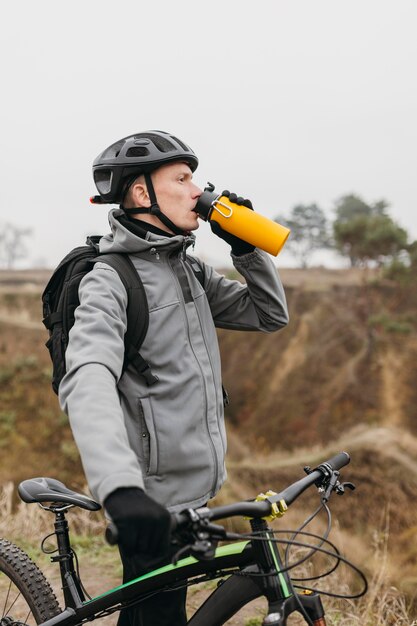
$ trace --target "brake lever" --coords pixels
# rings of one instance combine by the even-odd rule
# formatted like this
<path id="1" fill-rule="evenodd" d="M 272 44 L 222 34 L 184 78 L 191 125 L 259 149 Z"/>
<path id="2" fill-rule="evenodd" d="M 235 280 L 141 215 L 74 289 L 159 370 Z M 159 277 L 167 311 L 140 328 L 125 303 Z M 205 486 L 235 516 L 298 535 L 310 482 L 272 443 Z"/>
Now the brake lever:
<path id="1" fill-rule="evenodd" d="M 207 539 L 202 540 L 197 540 L 191 547 L 191 555 L 195 557 L 198 560 L 204 560 L 202 561 L 211 560 L 214 558 L 217 545 L 217 542 L 214 543 Z"/>
<path id="2" fill-rule="evenodd" d="M 202 526 L 202 533 L 205 533 L 209 534 L 211 538 L 217 540 L 221 539 L 225 539 L 227 535 L 227 532 L 223 526 L 211 523 L 207 521 L 203 521 Z M 199 533 L 196 534 L 199 535 Z"/>
<path id="3" fill-rule="evenodd" d="M 198 560 L 210 560 L 214 558 L 217 545 L 217 542 L 213 543 L 208 539 L 197 539 L 194 543 L 184 546 L 172 557 L 171 562 L 175 567 L 183 555 L 189 554 Z"/>
<path id="4" fill-rule="evenodd" d="M 211 523 L 207 520 L 201 520 L 201 528 L 196 533 L 196 540 L 190 547 L 191 555 L 195 557 L 198 560 L 210 560 L 214 558 L 218 540 L 226 538 L 226 532 L 223 526 Z"/>
<path id="5" fill-rule="evenodd" d="M 345 487 L 351 490 L 352 491 L 356 489 L 356 487 L 353 483 L 349 482 L 343 482 L 345 483 L 341 483 L 337 484 L 335 490 L 337 495 L 344 495 L 345 491 Z"/>
<path id="6" fill-rule="evenodd" d="M 171 561 L 173 565 L 176 565 L 182 556 L 186 554 L 190 554 L 198 560 L 210 560 L 214 558 L 218 540 L 227 538 L 227 533 L 223 526 L 211 523 L 206 519 L 201 519 L 195 512 L 190 510 L 189 514 L 193 527 L 190 533 L 192 542 L 188 543 L 179 549 L 173 556 Z"/>
<path id="7" fill-rule="evenodd" d="M 336 489 L 339 483 L 338 479 L 340 474 L 338 471 L 332 471 L 332 473 L 328 482 L 327 486 L 324 490 L 324 492 L 322 498 L 321 497 L 322 502 L 326 503 L 329 501 L 332 491 Z"/>
<path id="8" fill-rule="evenodd" d="M 347 488 L 352 491 L 356 489 L 355 485 L 353 483 L 349 482 L 340 483 L 338 479 L 340 472 L 332 470 L 331 467 L 326 465 L 327 464 L 322 464 L 322 468 L 330 473 L 330 478 L 326 488 L 320 486 L 316 483 L 320 491 L 324 492 L 322 499 L 323 503 L 327 503 L 330 497 L 333 490 L 335 491 L 337 495 L 344 495 L 346 487 Z M 310 466 L 304 466 L 304 472 L 308 475 L 313 471 Z"/>
<path id="9" fill-rule="evenodd" d="M 341 496 L 345 494 L 345 489 L 347 488 L 352 491 L 356 488 L 353 483 L 349 482 L 340 483 L 338 479 L 339 472 L 334 472 L 334 473 L 328 484 L 328 485 L 324 492 L 322 499 L 323 502 L 327 503 L 330 498 L 332 492 L 334 491 L 337 495 Z"/>

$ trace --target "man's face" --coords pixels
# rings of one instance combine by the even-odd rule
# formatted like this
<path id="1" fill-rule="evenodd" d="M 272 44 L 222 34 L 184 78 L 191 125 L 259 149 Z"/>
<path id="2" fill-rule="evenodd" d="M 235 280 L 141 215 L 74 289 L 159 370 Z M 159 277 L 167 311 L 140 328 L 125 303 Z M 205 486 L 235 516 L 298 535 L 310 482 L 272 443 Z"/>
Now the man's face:
<path id="1" fill-rule="evenodd" d="M 195 230 L 199 227 L 198 216 L 193 210 L 202 192 L 203 191 L 192 182 L 192 172 L 190 168 L 186 163 L 175 162 L 160 167 L 152 173 L 152 180 L 158 204 L 162 212 L 178 227 L 184 231 L 190 231 Z"/>

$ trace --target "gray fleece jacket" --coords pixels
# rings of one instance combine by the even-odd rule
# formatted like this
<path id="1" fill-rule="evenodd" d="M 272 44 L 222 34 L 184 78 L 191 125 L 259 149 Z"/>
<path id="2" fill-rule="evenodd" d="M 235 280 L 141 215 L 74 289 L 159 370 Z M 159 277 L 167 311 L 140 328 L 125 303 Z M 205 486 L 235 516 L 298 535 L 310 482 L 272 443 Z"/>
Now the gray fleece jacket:
<path id="1" fill-rule="evenodd" d="M 123 371 L 127 294 L 118 274 L 105 263 L 97 263 L 80 283 L 80 304 L 77 309 L 66 355 L 67 372 L 59 388 L 60 405 L 68 415 L 90 488 L 94 496 L 101 502 L 113 491 L 121 487 L 140 486 L 153 498 L 172 510 L 199 506 L 215 495 L 226 478 L 224 459 L 226 450 L 220 358 L 215 326 L 230 329 L 272 332 L 286 325 L 288 318 L 284 291 L 277 272 L 268 255 L 258 250 L 240 257 L 233 257 L 234 266 L 246 280 L 246 284 L 226 279 L 209 266 L 199 261 L 204 271 L 204 289 L 183 257 L 186 249 L 195 238 L 181 236 L 165 237 L 149 233 L 144 240 L 126 229 L 117 219 L 121 211 L 114 208 L 109 216 L 112 233 L 102 238 L 100 244 L 101 252 L 128 252 L 145 286 L 149 309 L 149 328 L 140 352 L 160 380 L 149 387 L 132 366 Z"/>

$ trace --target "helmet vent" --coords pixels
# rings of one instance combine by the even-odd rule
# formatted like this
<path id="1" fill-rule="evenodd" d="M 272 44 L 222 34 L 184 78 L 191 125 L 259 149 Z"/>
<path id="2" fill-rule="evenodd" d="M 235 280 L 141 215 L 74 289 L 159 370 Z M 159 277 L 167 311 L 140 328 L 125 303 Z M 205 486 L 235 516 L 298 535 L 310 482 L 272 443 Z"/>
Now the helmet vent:
<path id="1" fill-rule="evenodd" d="M 108 193 L 111 189 L 112 175 L 112 170 L 98 170 L 94 172 L 94 177 L 95 183 L 100 194 L 104 194 Z"/>
<path id="2" fill-rule="evenodd" d="M 176 151 L 177 149 L 174 144 L 164 137 L 154 134 L 147 134 L 147 137 L 149 137 L 159 151 L 165 153 L 169 152 Z"/>
<path id="3" fill-rule="evenodd" d="M 189 152 L 190 152 L 190 148 L 180 140 L 177 137 L 173 136 L 171 137 L 181 146 L 184 151 Z"/>
<path id="4" fill-rule="evenodd" d="M 117 158 L 118 154 L 124 145 L 126 141 L 122 140 L 115 143 L 105 150 L 105 151 L 102 155 L 101 159 L 108 159 Z"/>
<path id="5" fill-rule="evenodd" d="M 149 155 L 149 151 L 146 147 L 142 147 L 136 146 L 128 149 L 126 153 L 126 157 L 140 157 L 147 156 Z"/>

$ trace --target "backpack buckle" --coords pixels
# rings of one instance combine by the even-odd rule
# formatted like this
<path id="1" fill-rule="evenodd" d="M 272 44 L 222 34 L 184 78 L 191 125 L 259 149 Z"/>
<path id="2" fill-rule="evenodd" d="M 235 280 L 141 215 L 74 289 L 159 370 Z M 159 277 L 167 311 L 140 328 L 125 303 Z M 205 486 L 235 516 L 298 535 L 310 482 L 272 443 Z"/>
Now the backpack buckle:
<path id="1" fill-rule="evenodd" d="M 92 247 L 98 252 L 99 252 L 99 245 L 100 239 L 103 237 L 100 235 L 88 235 L 86 239 L 86 245 L 88 245 Z"/>

